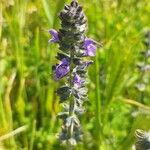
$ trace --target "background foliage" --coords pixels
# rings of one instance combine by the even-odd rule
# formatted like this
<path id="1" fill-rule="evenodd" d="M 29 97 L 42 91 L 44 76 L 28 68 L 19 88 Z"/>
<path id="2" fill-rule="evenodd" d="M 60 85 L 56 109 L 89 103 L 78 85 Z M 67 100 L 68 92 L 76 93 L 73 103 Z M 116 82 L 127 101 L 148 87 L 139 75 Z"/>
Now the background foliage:
<path id="1" fill-rule="evenodd" d="M 50 36 L 46 30 L 52 28 L 59 29 L 59 24 L 58 13 L 66 3 L 70 3 L 70 0 L 2 0 L 0 3 L 0 149 L 19 150 L 30 150 L 34 149 L 39 150 L 46 150 L 65 149 L 65 147 L 60 146 L 56 138 L 56 134 L 60 129 L 61 122 L 55 117 L 61 108 L 59 104 L 55 91 L 59 83 L 57 83 L 53 80 L 51 67 L 55 62 L 55 55 L 58 49 L 56 45 L 51 45 L 47 42 Z M 148 0 L 78 0 L 84 8 L 86 16 L 87 14 L 89 28 L 87 34 L 92 38 L 103 43 L 103 48 L 98 48 L 94 64 L 89 71 L 89 93 L 90 103 L 84 104 L 88 109 L 81 119 L 84 131 L 84 138 L 83 143 L 79 144 L 77 148 L 79 150 L 97 149 L 106 150 L 120 150 L 131 149 L 135 139 L 134 133 L 137 128 L 148 130 L 150 126 L 150 103 L 148 94 L 141 100 L 140 93 L 135 87 L 137 81 L 140 77 L 140 74 L 136 68 L 136 64 L 140 61 L 140 51 L 146 48 L 143 45 L 145 31 L 150 27 L 150 4 Z M 15 129 L 21 130 L 15 135 Z M 22 132 L 22 128 L 27 130 Z"/>

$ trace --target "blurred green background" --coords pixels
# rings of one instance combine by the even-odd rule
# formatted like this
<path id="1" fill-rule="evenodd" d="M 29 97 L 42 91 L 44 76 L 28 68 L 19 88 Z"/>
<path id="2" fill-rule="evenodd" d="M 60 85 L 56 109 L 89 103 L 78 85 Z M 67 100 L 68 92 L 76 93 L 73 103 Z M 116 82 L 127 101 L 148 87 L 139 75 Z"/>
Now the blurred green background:
<path id="1" fill-rule="evenodd" d="M 48 41 L 51 37 L 47 31 L 51 28 L 59 29 L 60 25 L 58 17 L 58 13 L 66 3 L 70 3 L 71 0 L 1 0 L 0 3 L 0 150 L 66 150 L 65 146 L 61 146 L 57 140 L 56 135 L 60 131 L 62 122 L 57 119 L 57 114 L 61 109 L 61 105 L 58 104 L 59 100 L 55 92 L 58 86 L 62 84 L 61 82 L 56 83 L 52 77 L 52 73 L 51 66 L 56 63 L 55 56 L 58 50 L 58 46 L 54 44 L 50 45 Z M 88 20 L 88 29 L 87 36 L 92 38 L 99 42 L 103 42 L 103 47 L 97 49 L 97 55 L 93 59 L 95 63 L 89 68 L 89 95 L 90 103 L 86 104 L 87 111 L 81 118 L 81 123 L 83 127 L 84 135 L 83 142 L 78 144 L 76 148 L 78 150 L 130 150 L 135 141 L 134 133 L 136 129 L 141 129 L 148 130 L 150 127 L 150 86 L 147 86 L 144 96 L 135 88 L 136 83 L 139 82 L 141 75 L 136 66 L 137 63 L 142 60 L 140 52 L 147 47 L 143 46 L 144 34 L 150 26 L 150 4 L 149 0 L 78 0 L 83 7 Z"/>

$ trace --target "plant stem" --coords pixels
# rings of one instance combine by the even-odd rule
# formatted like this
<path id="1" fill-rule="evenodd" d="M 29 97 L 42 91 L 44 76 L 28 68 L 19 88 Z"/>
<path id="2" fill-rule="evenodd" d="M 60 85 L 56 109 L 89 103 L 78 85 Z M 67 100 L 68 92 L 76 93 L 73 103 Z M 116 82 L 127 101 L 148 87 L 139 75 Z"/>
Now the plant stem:
<path id="1" fill-rule="evenodd" d="M 73 85 L 73 79 L 72 75 L 73 67 L 73 61 L 74 55 L 73 50 L 70 50 L 70 70 L 69 79 L 70 89 L 72 89 Z M 74 114 L 74 108 L 75 102 L 73 97 L 71 93 L 71 95 L 69 103 L 69 117 L 73 116 Z M 73 136 L 74 125 L 71 123 L 70 127 L 68 129 L 68 139 L 71 139 Z M 68 140 L 67 148 L 68 150 L 72 150 L 73 148 L 71 144 L 70 144 Z"/>

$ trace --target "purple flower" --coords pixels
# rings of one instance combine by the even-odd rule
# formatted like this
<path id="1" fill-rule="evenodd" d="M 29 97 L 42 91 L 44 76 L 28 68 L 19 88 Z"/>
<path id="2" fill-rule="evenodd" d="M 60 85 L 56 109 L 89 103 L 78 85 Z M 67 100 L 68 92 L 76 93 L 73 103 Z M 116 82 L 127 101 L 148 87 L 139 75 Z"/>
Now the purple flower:
<path id="1" fill-rule="evenodd" d="M 86 38 L 85 37 L 84 45 L 85 46 L 83 46 L 85 51 L 84 54 L 86 56 L 95 56 L 96 52 L 96 48 L 95 43 L 92 39 Z"/>
<path id="2" fill-rule="evenodd" d="M 49 33 L 52 35 L 52 39 L 49 40 L 49 43 L 52 43 L 60 41 L 59 40 L 58 36 L 58 32 L 56 30 L 52 29 L 48 31 L 50 32 Z"/>
<path id="3" fill-rule="evenodd" d="M 70 69 L 70 65 L 68 60 L 65 58 L 62 59 L 60 64 L 56 66 L 55 71 L 55 80 L 59 80 L 63 77 L 68 73 Z"/>
<path id="4" fill-rule="evenodd" d="M 80 87 L 82 83 L 82 81 L 81 77 L 77 74 L 75 74 L 73 80 L 74 85 L 78 87 Z"/>

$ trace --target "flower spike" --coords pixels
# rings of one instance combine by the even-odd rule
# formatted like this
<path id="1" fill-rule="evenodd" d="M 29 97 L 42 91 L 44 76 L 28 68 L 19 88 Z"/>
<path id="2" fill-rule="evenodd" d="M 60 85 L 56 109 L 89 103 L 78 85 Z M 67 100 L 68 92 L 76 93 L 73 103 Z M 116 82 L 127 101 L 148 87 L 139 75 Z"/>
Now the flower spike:
<path id="1" fill-rule="evenodd" d="M 56 57 L 60 63 L 53 68 L 54 74 L 54 79 L 58 81 L 64 77 L 65 84 L 57 89 L 57 94 L 60 98 L 60 103 L 63 103 L 64 111 L 59 113 L 58 117 L 63 120 L 63 123 L 61 133 L 58 135 L 60 142 L 65 143 L 70 147 L 68 148 L 75 146 L 78 142 L 82 140 L 82 134 L 83 136 L 82 130 L 78 116 L 84 113 L 83 103 L 87 100 L 87 93 L 88 91 L 86 87 L 87 70 L 89 65 L 94 62 L 85 58 L 87 58 L 95 56 L 96 52 L 96 44 L 94 40 L 87 38 L 85 34 L 87 29 L 87 19 L 84 13 L 82 8 L 76 0 L 72 0 L 71 5 L 65 5 L 63 10 L 60 12 L 59 16 L 61 23 L 61 27 L 58 32 L 53 29 L 49 31 L 52 36 L 50 43 L 54 43 L 54 42 L 59 44 L 59 51 Z"/>

